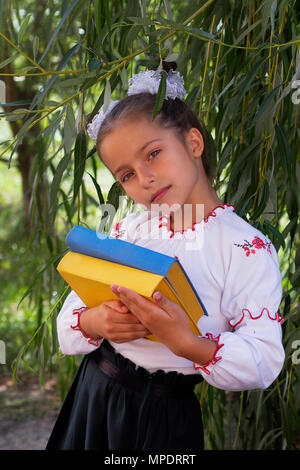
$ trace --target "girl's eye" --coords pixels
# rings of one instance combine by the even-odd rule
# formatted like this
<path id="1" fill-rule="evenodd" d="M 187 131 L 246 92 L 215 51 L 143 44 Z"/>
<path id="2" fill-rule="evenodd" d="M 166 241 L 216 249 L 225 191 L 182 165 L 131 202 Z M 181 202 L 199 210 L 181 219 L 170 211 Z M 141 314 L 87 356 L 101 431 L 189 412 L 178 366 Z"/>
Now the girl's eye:
<path id="1" fill-rule="evenodd" d="M 130 172 L 126 174 L 122 177 L 121 182 L 123 183 L 127 181 L 128 181 L 128 177 L 133 173 L 131 172 Z"/>
<path id="2" fill-rule="evenodd" d="M 160 151 L 159 149 L 158 149 L 154 151 L 149 154 L 149 158 L 150 157 L 154 155 L 153 159 L 154 158 L 155 158 Z"/>
<path id="3" fill-rule="evenodd" d="M 128 172 L 128 173 L 124 175 L 121 179 L 121 183 L 126 183 L 133 173 L 134 172 Z M 151 160 L 156 157 L 159 152 L 160 154 L 160 149 L 157 149 L 149 154 L 149 159 Z"/>

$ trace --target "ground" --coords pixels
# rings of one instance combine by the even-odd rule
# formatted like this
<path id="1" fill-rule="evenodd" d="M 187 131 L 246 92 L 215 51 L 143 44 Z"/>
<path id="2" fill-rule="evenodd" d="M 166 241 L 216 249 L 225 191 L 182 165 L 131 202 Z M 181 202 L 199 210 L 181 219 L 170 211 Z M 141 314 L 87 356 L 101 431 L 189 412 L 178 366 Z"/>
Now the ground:
<path id="1" fill-rule="evenodd" d="M 23 380 L 17 384 L 13 382 L 12 378 L 8 376 L 0 378 L 0 450 L 44 450 L 60 407 L 60 400 L 55 391 L 55 379 L 48 379 L 45 383 L 44 389 L 42 391 L 36 377 L 32 376 Z"/>

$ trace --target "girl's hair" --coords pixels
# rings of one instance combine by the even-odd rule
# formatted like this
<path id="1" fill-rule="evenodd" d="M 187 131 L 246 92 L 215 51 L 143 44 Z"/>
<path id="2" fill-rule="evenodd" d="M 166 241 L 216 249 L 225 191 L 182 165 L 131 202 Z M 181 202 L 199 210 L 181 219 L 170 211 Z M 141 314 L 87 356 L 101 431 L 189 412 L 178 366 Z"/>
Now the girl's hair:
<path id="1" fill-rule="evenodd" d="M 204 148 L 202 156 L 202 160 L 205 172 L 210 182 L 213 182 L 214 174 L 215 148 L 212 138 L 204 126 L 199 120 L 192 110 L 182 101 L 178 98 L 174 99 L 167 98 L 164 102 L 161 110 L 155 119 L 158 125 L 169 129 L 173 129 L 184 145 L 186 145 L 185 134 L 191 128 L 196 128 L 201 132 L 204 142 Z M 101 141 L 116 127 L 121 119 L 123 120 L 139 118 L 143 115 L 151 121 L 153 114 L 156 100 L 156 96 L 149 93 L 141 93 L 128 96 L 115 105 L 111 112 L 104 119 L 97 137 L 96 145 L 100 155 Z"/>

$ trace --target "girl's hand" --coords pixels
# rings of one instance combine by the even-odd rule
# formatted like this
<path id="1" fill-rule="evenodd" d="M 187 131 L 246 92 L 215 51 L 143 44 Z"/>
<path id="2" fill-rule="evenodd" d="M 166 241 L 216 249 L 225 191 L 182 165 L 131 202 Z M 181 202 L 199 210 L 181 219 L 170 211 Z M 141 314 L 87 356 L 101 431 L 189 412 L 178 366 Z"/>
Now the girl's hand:
<path id="1" fill-rule="evenodd" d="M 91 308 L 81 313 L 79 323 L 80 328 L 85 335 L 93 339 L 100 339 L 105 338 L 117 343 L 122 343 L 147 336 L 149 332 L 134 314 L 132 314 L 126 306 L 120 300 L 112 299 L 113 300 L 106 301 L 96 307 Z"/>
<path id="2" fill-rule="evenodd" d="M 187 344 L 197 338 L 193 333 L 190 328 L 188 319 L 185 313 L 179 306 L 157 292 L 153 296 L 155 303 L 133 291 L 124 287 L 112 285 L 111 288 L 112 292 L 117 295 L 120 299 L 143 325 L 148 330 L 170 349 L 173 353 L 180 356 L 184 354 Z"/>

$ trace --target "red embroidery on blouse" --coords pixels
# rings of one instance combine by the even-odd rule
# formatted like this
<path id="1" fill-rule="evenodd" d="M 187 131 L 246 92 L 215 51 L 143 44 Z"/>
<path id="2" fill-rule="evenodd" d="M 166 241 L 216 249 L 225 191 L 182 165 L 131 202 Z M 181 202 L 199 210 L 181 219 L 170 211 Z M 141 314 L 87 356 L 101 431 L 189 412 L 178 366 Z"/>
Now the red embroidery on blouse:
<path id="1" fill-rule="evenodd" d="M 168 216 L 163 215 L 158 220 L 163 222 L 159 224 L 158 228 L 166 227 L 168 230 L 172 232 L 170 236 L 171 239 L 176 233 L 180 233 L 182 234 L 189 229 L 184 229 L 180 231 L 175 231 L 175 232 L 169 228 L 169 220 Z M 216 209 L 221 208 L 219 209 L 224 209 L 227 207 L 232 207 L 236 211 L 236 207 L 232 205 L 228 204 L 224 204 L 216 207 L 208 214 L 206 218 L 204 218 L 204 222 L 207 223 L 210 216 L 211 217 L 215 217 L 217 216 Z M 200 222 L 195 222 L 190 229 L 195 232 L 195 226 Z M 163 219 L 167 219 L 164 222 Z"/>
<path id="2" fill-rule="evenodd" d="M 89 308 L 85 307 L 81 307 L 81 308 L 73 310 L 73 315 L 77 315 L 77 322 L 75 326 L 70 325 L 70 329 L 71 328 L 76 331 L 80 331 L 83 336 L 87 339 L 88 339 L 88 343 L 89 343 L 95 346 L 98 346 L 100 340 L 94 340 L 91 338 L 85 335 L 83 331 L 81 329 L 79 325 L 80 314 L 87 310 Z"/>
<path id="3" fill-rule="evenodd" d="M 236 209 L 237 208 L 233 205 L 228 204 L 224 203 L 226 204 L 220 205 L 216 207 L 208 214 L 206 218 L 204 218 L 204 222 L 207 223 L 209 219 L 209 217 L 215 217 L 217 216 L 216 209 L 220 208 L 221 209 L 225 209 L 227 207 L 232 207 L 235 211 Z"/>
<path id="4" fill-rule="evenodd" d="M 206 337 L 211 340 L 215 341 L 217 344 L 217 348 L 212 359 L 206 364 L 204 365 L 200 365 L 196 363 L 192 363 L 195 370 L 201 369 L 204 372 L 208 375 L 210 375 L 210 371 L 206 368 L 210 365 L 214 365 L 223 358 L 221 357 L 223 356 L 217 356 L 217 352 L 224 346 L 224 343 L 222 344 L 219 343 L 221 334 L 217 335 L 219 336 L 213 337 L 213 333 L 206 333 Z"/>
<path id="5" fill-rule="evenodd" d="M 111 234 L 111 236 L 115 238 L 119 238 L 123 236 L 125 234 L 125 230 L 121 230 L 121 226 L 123 222 L 123 220 L 122 220 L 116 224 L 113 228 Z"/>
<path id="6" fill-rule="evenodd" d="M 255 316 L 247 309 L 243 309 L 242 312 L 242 316 L 240 320 L 237 323 L 233 324 L 229 321 L 228 322 L 229 326 L 233 328 L 237 328 L 235 327 L 240 324 L 244 319 L 245 317 L 245 313 L 247 313 L 252 320 L 256 320 L 260 318 L 261 318 L 264 313 L 268 313 L 267 314 L 270 320 L 277 321 L 282 325 L 284 321 L 284 318 L 279 316 L 278 312 L 275 313 L 273 318 L 267 308 L 263 308 L 261 311 L 261 313 L 256 316 Z"/>
<path id="7" fill-rule="evenodd" d="M 245 239 L 243 244 L 239 244 L 235 243 L 235 246 L 243 248 L 247 257 L 251 254 L 255 254 L 257 250 L 266 249 L 268 253 L 272 254 L 271 249 L 271 242 L 267 241 L 266 239 L 265 243 L 260 237 L 256 236 L 255 236 L 251 243 L 247 239 L 246 241 Z"/>

